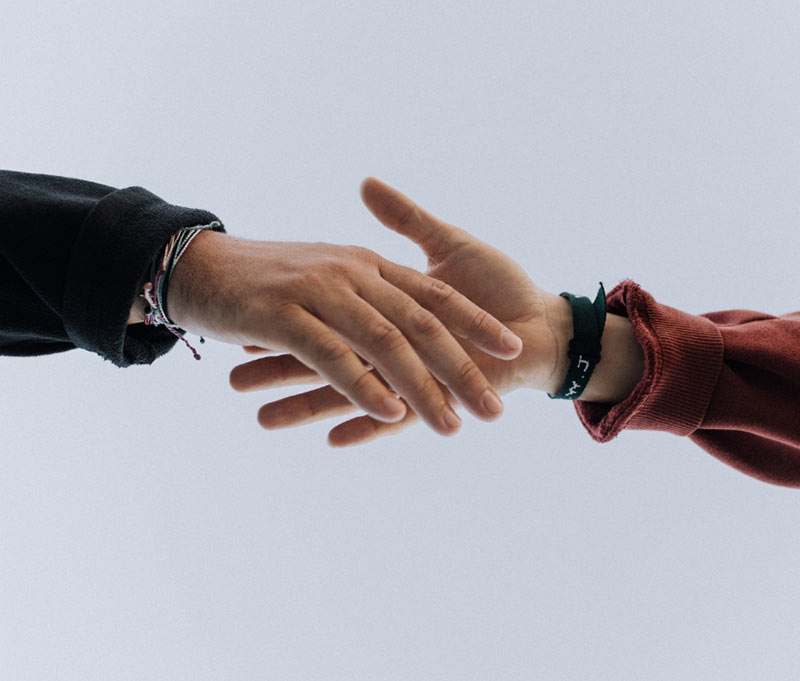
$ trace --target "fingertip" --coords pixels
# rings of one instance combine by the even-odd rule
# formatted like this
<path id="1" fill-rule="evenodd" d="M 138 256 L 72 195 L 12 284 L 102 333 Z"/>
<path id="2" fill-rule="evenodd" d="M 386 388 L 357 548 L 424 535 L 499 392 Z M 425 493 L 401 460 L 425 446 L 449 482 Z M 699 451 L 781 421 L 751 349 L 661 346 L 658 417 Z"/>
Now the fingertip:
<path id="1" fill-rule="evenodd" d="M 266 430 L 275 430 L 277 426 L 276 422 L 270 418 L 270 414 L 266 409 L 266 404 L 258 410 L 257 415 L 257 421 L 260 427 Z"/>
<path id="2" fill-rule="evenodd" d="M 238 384 L 237 375 L 239 367 L 235 367 L 230 371 L 228 379 L 230 387 L 237 392 L 244 392 Z"/>
<path id="3" fill-rule="evenodd" d="M 485 390 L 481 398 L 481 405 L 486 416 L 484 417 L 488 420 L 494 420 L 500 417 L 504 410 L 504 406 L 500 396 L 492 389 L 490 388 Z"/>
<path id="4" fill-rule="evenodd" d="M 329 431 L 327 438 L 327 442 L 330 447 L 335 448 L 342 448 L 346 446 L 346 444 L 342 442 L 337 441 L 335 431 Z"/>
<path id="5" fill-rule="evenodd" d="M 515 358 L 522 350 L 523 346 L 523 342 L 521 338 L 509 330 L 508 329 L 504 329 L 501 336 L 501 343 L 505 351 L 509 353 L 514 353 Z"/>
<path id="6" fill-rule="evenodd" d="M 438 430 L 442 435 L 453 435 L 459 431 L 462 424 L 462 421 L 449 404 L 444 407 L 442 414 L 442 420 L 445 427 Z"/>
<path id="7" fill-rule="evenodd" d="M 407 410 L 406 406 L 399 396 L 392 394 L 385 396 L 380 413 L 374 414 L 374 417 L 379 419 L 388 423 L 396 423 L 400 421 L 406 416 Z"/>
<path id="8" fill-rule="evenodd" d="M 329 431 L 327 439 L 329 446 L 336 448 L 345 448 L 359 443 L 360 441 L 347 436 L 347 429 L 346 424 L 340 424 L 340 425 L 330 431 Z"/>
<path id="9" fill-rule="evenodd" d="M 368 176 L 361 182 L 360 187 L 360 194 L 363 200 L 367 200 L 367 195 L 370 189 L 370 188 L 374 187 L 376 182 L 378 182 L 377 178 L 372 176 Z"/>
<path id="10" fill-rule="evenodd" d="M 503 350 L 501 353 L 496 354 L 496 358 L 506 361 L 511 361 L 517 359 L 521 355 L 522 347 L 516 351 Z"/>
<path id="11" fill-rule="evenodd" d="M 471 342 L 479 349 L 500 360 L 507 361 L 511 361 L 518 358 L 521 355 L 522 349 L 512 352 L 502 346 L 498 346 L 496 342 L 489 346 L 486 342 L 478 342 L 476 339 Z"/>
<path id="12" fill-rule="evenodd" d="M 499 341 L 495 339 L 491 341 L 485 340 L 479 343 L 477 339 L 472 342 L 484 351 L 499 359 L 506 361 L 514 360 L 520 356 L 524 348 L 522 341 L 516 334 L 504 330 Z"/>

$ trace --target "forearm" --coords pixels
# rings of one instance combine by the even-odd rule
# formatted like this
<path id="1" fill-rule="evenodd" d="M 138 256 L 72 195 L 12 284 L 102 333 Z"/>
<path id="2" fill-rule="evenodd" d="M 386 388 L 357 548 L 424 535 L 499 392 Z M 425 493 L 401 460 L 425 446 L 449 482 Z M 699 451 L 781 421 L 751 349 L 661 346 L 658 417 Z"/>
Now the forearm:
<path id="1" fill-rule="evenodd" d="M 644 371 L 644 352 L 635 336 L 629 319 L 625 316 L 608 313 L 601 343 L 602 347 L 600 362 L 596 365 L 589 383 L 578 400 L 582 401 L 615 404 L 624 400 L 642 378 Z M 557 336 L 558 340 L 559 354 L 557 368 L 554 372 L 547 390 L 551 394 L 557 394 L 565 380 L 569 365 L 569 359 L 567 355 L 569 342 L 573 335 L 571 306 L 568 300 L 560 296 L 551 303 L 556 307 L 553 316 L 559 320 Z"/>

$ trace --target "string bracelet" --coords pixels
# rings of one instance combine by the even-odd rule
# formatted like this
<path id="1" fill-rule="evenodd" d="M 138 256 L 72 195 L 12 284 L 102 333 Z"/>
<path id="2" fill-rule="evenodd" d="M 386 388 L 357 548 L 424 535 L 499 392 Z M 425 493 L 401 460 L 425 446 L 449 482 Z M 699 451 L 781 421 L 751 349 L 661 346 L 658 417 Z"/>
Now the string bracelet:
<path id="1" fill-rule="evenodd" d="M 214 221 L 207 225 L 185 228 L 172 235 L 166 245 L 161 255 L 154 260 L 151 266 L 150 276 L 151 280 L 144 285 L 144 293 L 139 295 L 146 300 L 150 307 L 144 316 L 144 324 L 150 326 L 166 326 L 172 334 L 181 339 L 193 352 L 195 359 L 200 360 L 201 356 L 197 351 L 186 339 L 182 333 L 180 327 L 169 319 L 166 303 L 169 283 L 175 267 L 193 239 L 201 232 L 208 229 L 215 229 L 222 226 L 219 221 Z M 204 344 L 205 340 L 201 335 L 200 342 Z"/>

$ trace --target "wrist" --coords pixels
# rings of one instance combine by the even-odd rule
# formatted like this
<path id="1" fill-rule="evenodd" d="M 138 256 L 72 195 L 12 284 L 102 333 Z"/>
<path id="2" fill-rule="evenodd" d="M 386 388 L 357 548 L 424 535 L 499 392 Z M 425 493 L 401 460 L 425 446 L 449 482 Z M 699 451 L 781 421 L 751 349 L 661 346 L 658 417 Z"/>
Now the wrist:
<path id="1" fill-rule="evenodd" d="M 222 233 L 208 229 L 200 232 L 190 242 L 172 271 L 166 293 L 166 311 L 170 321 L 185 330 L 202 335 L 205 331 L 200 320 L 200 302 L 206 297 L 204 291 L 209 282 L 208 270 L 213 257 L 211 251 L 215 246 L 216 239 L 226 237 Z"/>
<path id="2" fill-rule="evenodd" d="M 622 315 L 607 313 L 602 341 L 601 359 L 595 367 L 590 380 L 578 400 L 583 401 L 614 404 L 623 401 L 643 377 L 645 363 L 643 350 L 635 337 L 630 320 Z M 566 378 L 570 363 L 568 355 L 569 343 L 573 336 L 573 328 L 571 304 L 565 297 L 553 296 L 548 302 L 548 323 L 556 341 L 556 350 L 553 370 L 543 388 L 553 396 L 560 391 Z"/>
<path id="3" fill-rule="evenodd" d="M 573 336 L 573 322 L 571 304 L 566 298 L 553 294 L 548 294 L 546 305 L 546 317 L 548 326 L 554 339 L 555 347 L 552 357 L 552 369 L 544 383 L 536 387 L 554 395 L 559 392 L 565 380 L 569 367 L 570 360 L 568 356 L 569 343 Z"/>
<path id="4" fill-rule="evenodd" d="M 497 376 L 495 387 L 501 394 L 520 388 L 543 390 L 555 393 L 562 385 L 568 366 L 566 352 L 572 330 L 572 320 L 569 302 L 559 296 L 540 290 L 539 294 L 541 301 L 536 312 L 529 320 L 522 322 L 508 322 L 507 326 L 523 340 L 523 351 L 513 360 L 497 360 L 498 367 L 491 372 Z M 566 304 L 566 310 L 562 304 Z"/>

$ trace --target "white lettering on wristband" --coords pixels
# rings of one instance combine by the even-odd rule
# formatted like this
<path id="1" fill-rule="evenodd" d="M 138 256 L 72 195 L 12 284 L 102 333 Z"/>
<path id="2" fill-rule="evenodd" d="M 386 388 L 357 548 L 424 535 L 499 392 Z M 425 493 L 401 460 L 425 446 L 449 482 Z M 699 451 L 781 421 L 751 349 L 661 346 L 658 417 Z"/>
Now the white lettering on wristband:
<path id="1" fill-rule="evenodd" d="M 586 369 L 582 372 L 585 374 L 587 369 L 588 371 L 590 365 L 588 360 L 583 359 L 582 355 L 579 355 L 579 360 L 577 364 L 577 366 L 579 369 L 581 364 L 586 364 Z"/>
<path id="2" fill-rule="evenodd" d="M 566 397 L 569 397 L 573 395 L 580 386 L 578 382 L 573 380 L 572 385 L 570 389 L 566 394 Z"/>

